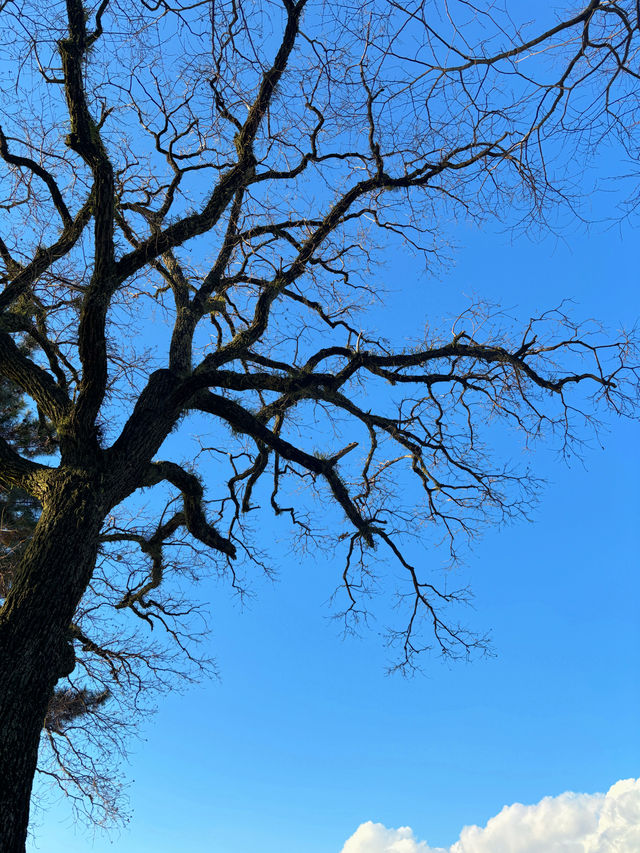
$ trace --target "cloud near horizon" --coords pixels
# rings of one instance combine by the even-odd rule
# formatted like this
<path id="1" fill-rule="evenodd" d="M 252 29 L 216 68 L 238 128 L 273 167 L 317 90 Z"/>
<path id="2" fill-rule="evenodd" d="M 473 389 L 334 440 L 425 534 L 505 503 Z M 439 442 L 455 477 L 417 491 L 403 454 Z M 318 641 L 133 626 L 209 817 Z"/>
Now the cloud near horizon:
<path id="1" fill-rule="evenodd" d="M 505 807 L 483 827 L 467 826 L 463 828 L 458 841 L 446 848 L 429 846 L 427 842 L 417 840 L 410 827 L 391 829 L 371 821 L 361 824 L 343 847 L 342 853 L 640 853 L 640 779 L 629 779 L 616 782 L 606 794 L 579 794 L 568 792 L 555 797 L 546 797 L 534 805 L 513 804 Z"/>

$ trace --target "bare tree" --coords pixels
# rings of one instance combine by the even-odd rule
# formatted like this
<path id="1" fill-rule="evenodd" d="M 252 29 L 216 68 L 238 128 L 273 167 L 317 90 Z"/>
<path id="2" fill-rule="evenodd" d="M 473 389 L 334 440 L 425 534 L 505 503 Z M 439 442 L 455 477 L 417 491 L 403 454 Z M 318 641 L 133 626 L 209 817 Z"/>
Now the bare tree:
<path id="1" fill-rule="evenodd" d="M 401 350 L 369 324 L 366 309 L 383 296 L 378 263 L 392 251 L 415 251 L 437 264 L 451 219 L 520 215 L 525 222 L 541 221 L 552 204 L 572 202 L 572 159 L 613 135 L 635 156 L 638 9 L 631 1 L 593 0 L 582 10 L 538 26 L 519 26 L 496 6 L 389 1 L 345 3 L 143 0 L 133 8 L 116 0 L 52 0 L 45 17 L 33 0 L 1 2 L 4 93 L 0 153 L 4 165 L 0 371 L 23 391 L 55 431 L 60 463 L 50 466 L 26 457 L 8 440 L 0 441 L 0 481 L 5 488 L 19 487 L 41 502 L 42 514 L 11 581 L 0 615 L 0 844 L 6 853 L 23 852 L 40 735 L 56 740 L 74 719 L 73 709 L 51 716 L 53 688 L 137 678 L 138 647 L 109 641 L 112 625 L 162 626 L 188 657 L 194 610 L 179 592 L 185 566 L 174 561 L 172 545 L 210 551 L 209 566 L 243 590 L 242 564 L 267 569 L 265 538 L 251 524 L 260 507 L 289 519 L 294 530 L 314 547 L 330 536 L 338 553 L 339 608 L 348 628 L 366 613 L 366 595 L 386 553 L 402 568 L 406 619 L 395 635 L 403 669 L 426 644 L 449 656 L 466 655 L 485 643 L 458 624 L 450 609 L 467 594 L 440 589 L 433 574 L 407 560 L 402 536 L 421 530 L 429 542 L 441 537 L 450 558 L 478 526 L 525 514 L 535 494 L 535 481 L 497 456 L 491 442 L 501 423 L 513 426 L 525 442 L 553 434 L 567 453 L 577 450 L 600 405 L 630 414 L 635 395 L 633 342 L 575 324 L 560 306 L 517 329 L 475 306 L 447 330 L 430 317 Z M 139 493 L 159 489 L 166 508 L 152 524 L 137 523 Z M 174 431 L 189 434 L 189 419 L 201 436 L 187 463 L 159 458 L 175 451 Z M 319 496 L 331 529 L 324 533 L 306 496 Z M 120 548 L 138 548 L 141 560 L 118 559 Z M 208 474 L 209 500 L 193 462 Z M 569 157 L 561 156 L 561 141 L 574 145 Z"/>
<path id="2" fill-rule="evenodd" d="M 195 660 L 193 654 L 195 636 L 184 636 L 193 607 L 180 610 L 182 637 L 172 630 L 173 648 L 141 638 L 139 632 L 124 631 L 121 618 L 113 625 L 102 611 L 113 612 L 113 591 L 106 596 L 102 585 L 108 576 L 113 579 L 115 572 L 105 561 L 125 561 L 129 573 L 136 568 L 135 555 L 111 548 L 109 555 L 103 553 L 70 630 L 76 642 L 76 666 L 74 676 L 60 682 L 50 698 L 44 721 L 38 773 L 50 780 L 70 798 L 79 816 L 101 826 L 124 819 L 121 777 L 116 763 L 124 755 L 128 740 L 160 690 L 175 686 L 208 668 L 207 660 Z M 0 599 L 6 599 L 22 556 L 36 526 L 41 510 L 40 501 L 18 487 L 0 491 Z M 47 421 L 33 417 L 20 390 L 4 378 L 0 382 L 0 436 L 27 458 L 50 457 L 56 453 L 55 438 Z M 105 543 L 122 537 L 112 531 L 102 538 Z M 84 628 L 88 623 L 92 638 L 100 637 L 100 645 L 89 639 Z M 22 345 L 29 348 L 28 338 Z"/>

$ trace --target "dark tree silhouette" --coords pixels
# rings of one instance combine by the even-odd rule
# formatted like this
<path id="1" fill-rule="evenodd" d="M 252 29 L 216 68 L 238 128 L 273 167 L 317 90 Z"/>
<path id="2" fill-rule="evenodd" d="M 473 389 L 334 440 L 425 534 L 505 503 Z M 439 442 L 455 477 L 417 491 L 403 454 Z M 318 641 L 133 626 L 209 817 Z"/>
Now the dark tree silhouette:
<path id="1" fill-rule="evenodd" d="M 512 330 L 474 307 L 449 330 L 437 331 L 437 319 L 403 315 L 412 343 L 400 347 L 369 325 L 367 304 L 386 303 L 378 263 L 399 251 L 422 252 L 430 265 L 438 260 L 451 218 L 542 220 L 550 205 L 570 201 L 572 164 L 608 136 L 635 156 L 638 21 L 635 3 L 593 0 L 581 11 L 535 26 L 519 26 L 496 8 L 460 3 L 347 3 L 144 0 L 134 6 L 116 1 L 52 0 L 45 15 L 34 0 L 1 1 L 4 88 L 0 136 L 4 224 L 0 244 L 0 373 L 31 400 L 41 422 L 50 425 L 60 456 L 56 465 L 32 459 L 11 435 L 0 439 L 0 482 L 6 490 L 18 488 L 41 504 L 41 515 L 12 574 L 0 618 L 0 846 L 5 853 L 23 852 L 40 737 L 63 732 L 101 678 L 137 682 L 140 665 L 162 680 L 164 667 L 148 650 L 111 641 L 113 625 L 162 626 L 188 657 L 193 608 L 177 591 L 185 569 L 173 557 L 172 545 L 210 551 L 210 566 L 242 590 L 241 564 L 264 566 L 265 537 L 250 524 L 261 506 L 286 519 L 309 544 L 332 536 L 341 560 L 337 573 L 347 628 L 362 616 L 373 574 L 386 554 L 402 569 L 406 620 L 395 635 L 404 669 L 426 644 L 454 658 L 485 644 L 458 624 L 451 608 L 467 594 L 440 589 L 436 578 L 404 556 L 403 533 L 439 531 L 451 554 L 483 523 L 497 523 L 526 513 L 536 491 L 533 479 L 501 460 L 491 442 L 501 423 L 513 426 L 526 441 L 553 434 L 567 453 L 577 449 L 599 405 L 629 414 L 635 395 L 633 341 L 574 324 L 561 306 Z M 192 422 L 201 435 L 187 463 L 176 460 L 172 434 Z M 153 523 L 138 522 L 137 494 L 158 489 L 166 506 Z M 78 683 L 73 703 L 56 712 L 56 702 L 87 666 L 88 686 Z M 305 494 L 323 500 L 322 518 L 335 521 L 324 535 Z M 130 547 L 139 549 L 139 562 L 117 558 Z"/>
<path id="2" fill-rule="evenodd" d="M 49 701 L 43 725 L 46 748 L 42 750 L 39 772 L 53 778 L 83 806 L 92 805 L 90 813 L 94 819 L 103 820 L 114 815 L 118 806 L 118 778 L 106 758 L 115 748 L 116 754 L 121 753 L 126 726 L 122 717 L 125 710 L 120 681 L 111 670 L 111 678 L 98 678 L 91 659 L 79 649 L 83 675 L 88 675 L 97 688 L 68 682 L 55 688 Z M 0 492 L 0 603 L 8 595 L 15 573 L 40 516 L 41 506 L 37 499 L 17 486 Z M 55 437 L 50 424 L 32 415 L 19 388 L 5 379 L 0 379 L 0 435 L 3 440 L 26 457 L 51 457 L 56 451 Z M 102 707 L 115 692 L 120 715 L 105 715 Z M 141 654 L 140 645 L 129 643 L 129 650 Z M 88 749 L 87 740 L 99 748 Z"/>

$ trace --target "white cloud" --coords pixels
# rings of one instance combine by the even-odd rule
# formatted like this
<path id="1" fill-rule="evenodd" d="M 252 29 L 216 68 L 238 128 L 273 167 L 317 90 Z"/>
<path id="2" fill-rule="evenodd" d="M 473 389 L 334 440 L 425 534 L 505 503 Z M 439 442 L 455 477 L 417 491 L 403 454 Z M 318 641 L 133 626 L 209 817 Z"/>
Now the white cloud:
<path id="1" fill-rule="evenodd" d="M 555 797 L 546 797 L 534 805 L 526 806 L 518 803 L 504 808 L 483 827 L 473 826 L 464 827 L 458 840 L 449 848 L 432 848 L 424 841 L 417 840 L 409 827 L 390 829 L 370 821 L 362 824 L 344 846 L 342 853 L 640 853 L 640 779 L 621 780 L 613 785 L 606 794 L 576 794 L 568 792 Z"/>
<path id="2" fill-rule="evenodd" d="M 369 821 L 360 825 L 355 834 L 345 844 L 342 853 L 432 853 L 433 849 L 424 842 L 417 842 L 410 827 L 402 827 L 398 829 L 388 829 L 381 824 Z"/>

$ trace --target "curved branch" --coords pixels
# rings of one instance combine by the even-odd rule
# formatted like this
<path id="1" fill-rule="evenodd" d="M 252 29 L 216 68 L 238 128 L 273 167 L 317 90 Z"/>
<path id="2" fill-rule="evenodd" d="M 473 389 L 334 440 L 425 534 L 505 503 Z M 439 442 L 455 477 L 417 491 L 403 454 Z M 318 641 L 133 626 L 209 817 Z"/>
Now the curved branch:
<path id="1" fill-rule="evenodd" d="M 67 395 L 47 371 L 40 367 L 22 353 L 9 334 L 5 331 L 0 330 L 0 372 L 9 378 L 34 399 L 39 407 L 55 424 L 59 425 L 69 415 L 71 408 L 71 402 Z"/>
<path id="2" fill-rule="evenodd" d="M 34 160 L 28 157 L 11 154 L 9 150 L 7 140 L 0 126 L 0 156 L 6 162 L 19 168 L 26 168 L 41 179 L 46 184 L 55 207 L 65 227 L 72 225 L 72 219 L 55 180 L 51 174 Z"/>
<path id="3" fill-rule="evenodd" d="M 224 554 L 233 559 L 236 555 L 236 549 L 232 542 L 223 536 L 207 521 L 202 504 L 204 490 L 198 478 L 185 470 L 177 464 L 169 461 L 160 461 L 149 464 L 142 486 L 151 486 L 165 480 L 178 488 L 182 493 L 184 509 L 184 524 L 191 535 L 204 544 Z"/>
<path id="4" fill-rule="evenodd" d="M 0 294 L 0 312 L 4 311 L 20 296 L 48 269 L 58 260 L 68 255 L 77 243 L 90 220 L 93 213 L 94 203 L 94 195 L 92 191 L 72 221 L 63 230 L 58 240 L 48 247 L 38 247 L 31 262 L 22 267 L 8 270 L 14 277 Z"/>
<path id="5" fill-rule="evenodd" d="M 0 485 L 7 490 L 18 487 L 41 499 L 46 489 L 47 475 L 55 470 L 48 466 L 24 458 L 17 453 L 5 439 L 0 436 Z"/>
<path id="6" fill-rule="evenodd" d="M 361 515 L 343 482 L 335 470 L 336 464 L 343 453 L 326 460 L 307 453 L 269 430 L 260 420 L 239 404 L 227 398 L 212 393 L 200 392 L 188 404 L 188 408 L 213 414 L 228 422 L 236 431 L 246 434 L 277 452 L 281 457 L 297 464 L 314 474 L 321 475 L 327 482 L 336 500 L 352 523 L 369 546 L 373 547 L 374 541 L 371 523 Z"/>

